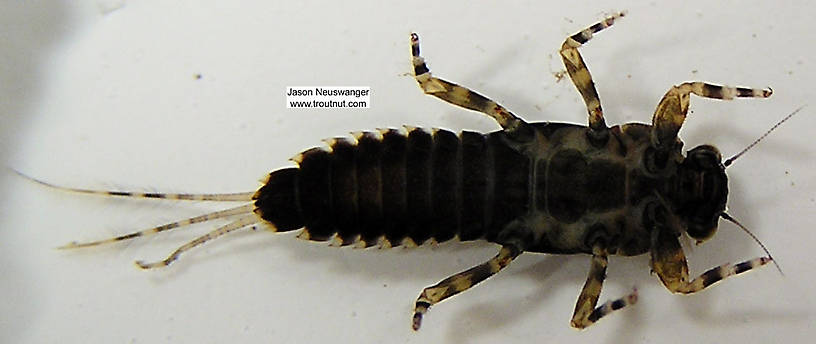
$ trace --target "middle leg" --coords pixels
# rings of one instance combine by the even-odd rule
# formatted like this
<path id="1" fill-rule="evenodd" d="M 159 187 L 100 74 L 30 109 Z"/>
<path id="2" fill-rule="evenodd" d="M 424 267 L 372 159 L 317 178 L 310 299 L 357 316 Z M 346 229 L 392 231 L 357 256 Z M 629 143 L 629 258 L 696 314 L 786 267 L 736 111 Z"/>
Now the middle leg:
<path id="1" fill-rule="evenodd" d="M 594 34 L 612 25 L 619 18 L 624 16 L 626 12 L 619 12 L 567 38 L 562 45 L 560 52 L 568 73 L 572 81 L 582 96 L 586 105 L 589 116 L 589 126 L 595 135 L 601 138 L 606 134 L 607 127 L 603 115 L 600 100 L 591 75 L 578 50 L 578 48 L 589 41 Z"/>
<path id="2" fill-rule="evenodd" d="M 583 329 L 593 324 L 603 317 L 613 312 L 634 304 L 637 302 L 637 289 L 633 290 L 630 294 L 615 300 L 611 300 L 596 308 L 597 302 L 601 292 L 603 282 L 606 276 L 606 269 L 608 264 L 607 255 L 601 248 L 595 248 L 593 253 L 590 271 L 584 286 L 577 302 L 571 322 L 571 326 L 578 329 Z"/>

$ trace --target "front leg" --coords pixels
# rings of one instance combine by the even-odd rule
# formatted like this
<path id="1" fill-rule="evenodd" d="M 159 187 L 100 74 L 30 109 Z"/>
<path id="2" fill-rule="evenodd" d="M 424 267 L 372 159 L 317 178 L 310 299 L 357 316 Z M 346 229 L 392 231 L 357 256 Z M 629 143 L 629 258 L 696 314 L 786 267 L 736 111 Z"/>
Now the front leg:
<path id="1" fill-rule="evenodd" d="M 702 290 L 711 285 L 728 277 L 748 271 L 766 264 L 773 260 L 769 257 L 761 257 L 745 261 L 738 264 L 726 264 L 710 269 L 693 280 L 689 281 L 689 273 L 686 259 L 678 239 L 678 235 L 666 230 L 655 229 L 655 233 L 652 241 L 651 256 L 652 271 L 656 273 L 666 288 L 675 293 L 691 294 Z"/>
<path id="2" fill-rule="evenodd" d="M 730 100 L 736 97 L 743 97 L 766 98 L 772 95 L 772 89 L 757 89 L 716 85 L 702 82 L 686 82 L 679 85 L 673 86 L 662 98 L 653 116 L 652 124 L 654 128 L 652 136 L 653 145 L 662 149 L 670 148 L 675 142 L 677 134 L 685 119 L 688 111 L 690 94 L 694 94 L 700 97 L 725 100 Z"/>

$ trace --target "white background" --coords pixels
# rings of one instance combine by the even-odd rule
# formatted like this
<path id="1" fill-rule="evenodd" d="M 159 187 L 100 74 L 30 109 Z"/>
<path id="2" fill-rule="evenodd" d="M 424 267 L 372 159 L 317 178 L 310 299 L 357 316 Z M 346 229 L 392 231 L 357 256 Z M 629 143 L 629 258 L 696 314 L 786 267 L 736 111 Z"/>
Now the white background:
<path id="1" fill-rule="evenodd" d="M 326 138 L 354 131 L 403 125 L 489 131 L 498 127 L 486 116 L 462 110 L 422 94 L 410 75 L 409 32 L 421 33 L 423 53 L 435 74 L 486 94 L 528 120 L 586 123 L 581 97 L 567 79 L 557 82 L 553 74 L 563 68 L 556 52 L 564 38 L 616 10 L 627 9 L 629 15 L 581 50 L 595 79 L 609 124 L 650 120 L 655 104 L 671 85 L 688 79 L 774 88 L 772 99 L 724 101 L 692 99 L 693 110 L 680 134 L 688 147 L 711 142 L 727 156 L 738 152 L 784 116 L 803 104 L 809 106 L 730 168 L 730 212 L 759 236 L 784 268 L 784 278 L 770 266 L 724 282 L 695 296 L 672 296 L 649 272 L 647 256 L 611 259 L 602 301 L 639 287 L 640 303 L 581 332 L 569 328 L 569 319 L 589 265 L 587 256 L 524 255 L 497 277 L 430 310 L 419 333 L 410 329 L 411 308 L 421 289 L 492 256 L 497 249 L 489 244 L 446 244 L 433 248 L 388 251 L 339 249 L 264 232 L 239 232 L 194 250 L 167 269 L 140 272 L 132 263 L 135 259 L 159 260 L 181 244 L 214 227 L 211 223 L 124 244 L 66 252 L 52 249 L 69 241 L 102 238 L 217 209 L 209 204 L 104 199 L 60 192 L 33 184 L 4 170 L 0 228 L 0 343 L 185 343 L 251 342 L 413 343 L 563 342 L 622 343 L 804 342 L 814 337 L 814 184 L 814 41 L 813 6 L 807 1 L 734 1 L 612 2 L 534 1 L 490 3 L 413 1 L 391 6 L 379 1 L 293 2 L 155 1 L 47 1 L 4 2 L 0 7 L 0 152 L 5 165 L 41 179 L 68 186 L 186 192 L 230 192 L 255 190 L 259 176 L 290 164 L 286 159 Z M 287 109 L 284 102 L 287 85 L 371 86 L 371 109 L 319 110 Z M 686 252 L 693 272 L 762 255 L 762 250 L 732 224 L 722 223 L 717 237 Z"/>

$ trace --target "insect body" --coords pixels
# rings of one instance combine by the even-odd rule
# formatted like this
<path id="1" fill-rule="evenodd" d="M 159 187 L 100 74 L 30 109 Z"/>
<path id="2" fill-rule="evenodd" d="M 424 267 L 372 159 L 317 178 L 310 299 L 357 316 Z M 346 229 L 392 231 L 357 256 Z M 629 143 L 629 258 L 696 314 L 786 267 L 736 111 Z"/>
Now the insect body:
<path id="1" fill-rule="evenodd" d="M 413 246 L 433 241 L 484 239 L 502 246 L 498 254 L 488 261 L 424 289 L 414 305 L 413 328 L 419 330 L 423 316 L 432 305 L 469 288 L 500 271 L 523 252 L 591 255 L 590 272 L 575 308 L 571 326 L 583 329 L 610 313 L 636 303 L 637 291 L 597 306 L 609 255 L 651 255 L 651 268 L 672 293 L 695 293 L 722 279 L 768 263 L 771 257 L 761 257 L 737 264 L 716 267 L 691 280 L 678 237 L 684 233 L 701 242 L 713 236 L 724 213 L 728 191 L 724 164 L 716 147 L 701 145 L 684 154 L 677 134 L 687 114 L 690 95 L 726 100 L 736 97 L 770 97 L 770 90 L 718 86 L 701 82 L 686 82 L 670 88 L 657 107 L 651 125 L 636 123 L 607 127 L 597 93 L 578 48 L 625 14 L 620 12 L 566 39 L 560 51 L 571 79 L 583 97 L 590 118 L 588 127 L 559 123 L 528 123 L 495 102 L 463 87 L 432 76 L 420 53 L 418 35 L 410 35 L 414 76 L 424 92 L 450 103 L 494 117 L 503 130 L 485 134 L 465 131 L 458 135 L 445 130 L 393 129 L 362 133 L 353 140 L 333 139 L 327 149 L 309 149 L 295 159 L 299 166 L 273 171 L 258 192 L 221 195 L 161 194 L 70 190 L 118 196 L 252 202 L 241 206 L 102 241 L 67 244 L 66 249 L 124 240 L 218 218 L 237 217 L 231 222 L 184 245 L 164 260 L 152 263 L 136 262 L 141 268 L 165 267 L 187 250 L 228 232 L 261 223 L 280 232 L 302 229 L 300 238 L 361 247 Z"/>

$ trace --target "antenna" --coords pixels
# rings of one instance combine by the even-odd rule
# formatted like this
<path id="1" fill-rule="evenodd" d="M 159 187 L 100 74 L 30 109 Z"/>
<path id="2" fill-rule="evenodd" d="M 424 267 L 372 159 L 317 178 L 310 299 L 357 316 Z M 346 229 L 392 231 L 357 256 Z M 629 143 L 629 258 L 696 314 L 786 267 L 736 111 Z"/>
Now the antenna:
<path id="1" fill-rule="evenodd" d="M 784 274 L 781 269 L 781 268 L 776 261 L 771 255 L 767 249 L 755 235 L 739 222 L 735 219 L 726 213 L 724 212 L 720 214 L 722 218 L 735 224 L 745 232 L 761 247 L 771 260 L 774 264 L 782 276 L 784 276 Z"/>
<path id="2" fill-rule="evenodd" d="M 757 139 L 741 151 L 735 155 L 727 159 L 723 164 L 726 168 L 735 160 L 752 148 L 762 140 L 783 123 L 789 119 L 796 114 L 806 106 L 804 105 L 795 110 L 791 113 L 782 119 L 773 126 Z"/>

